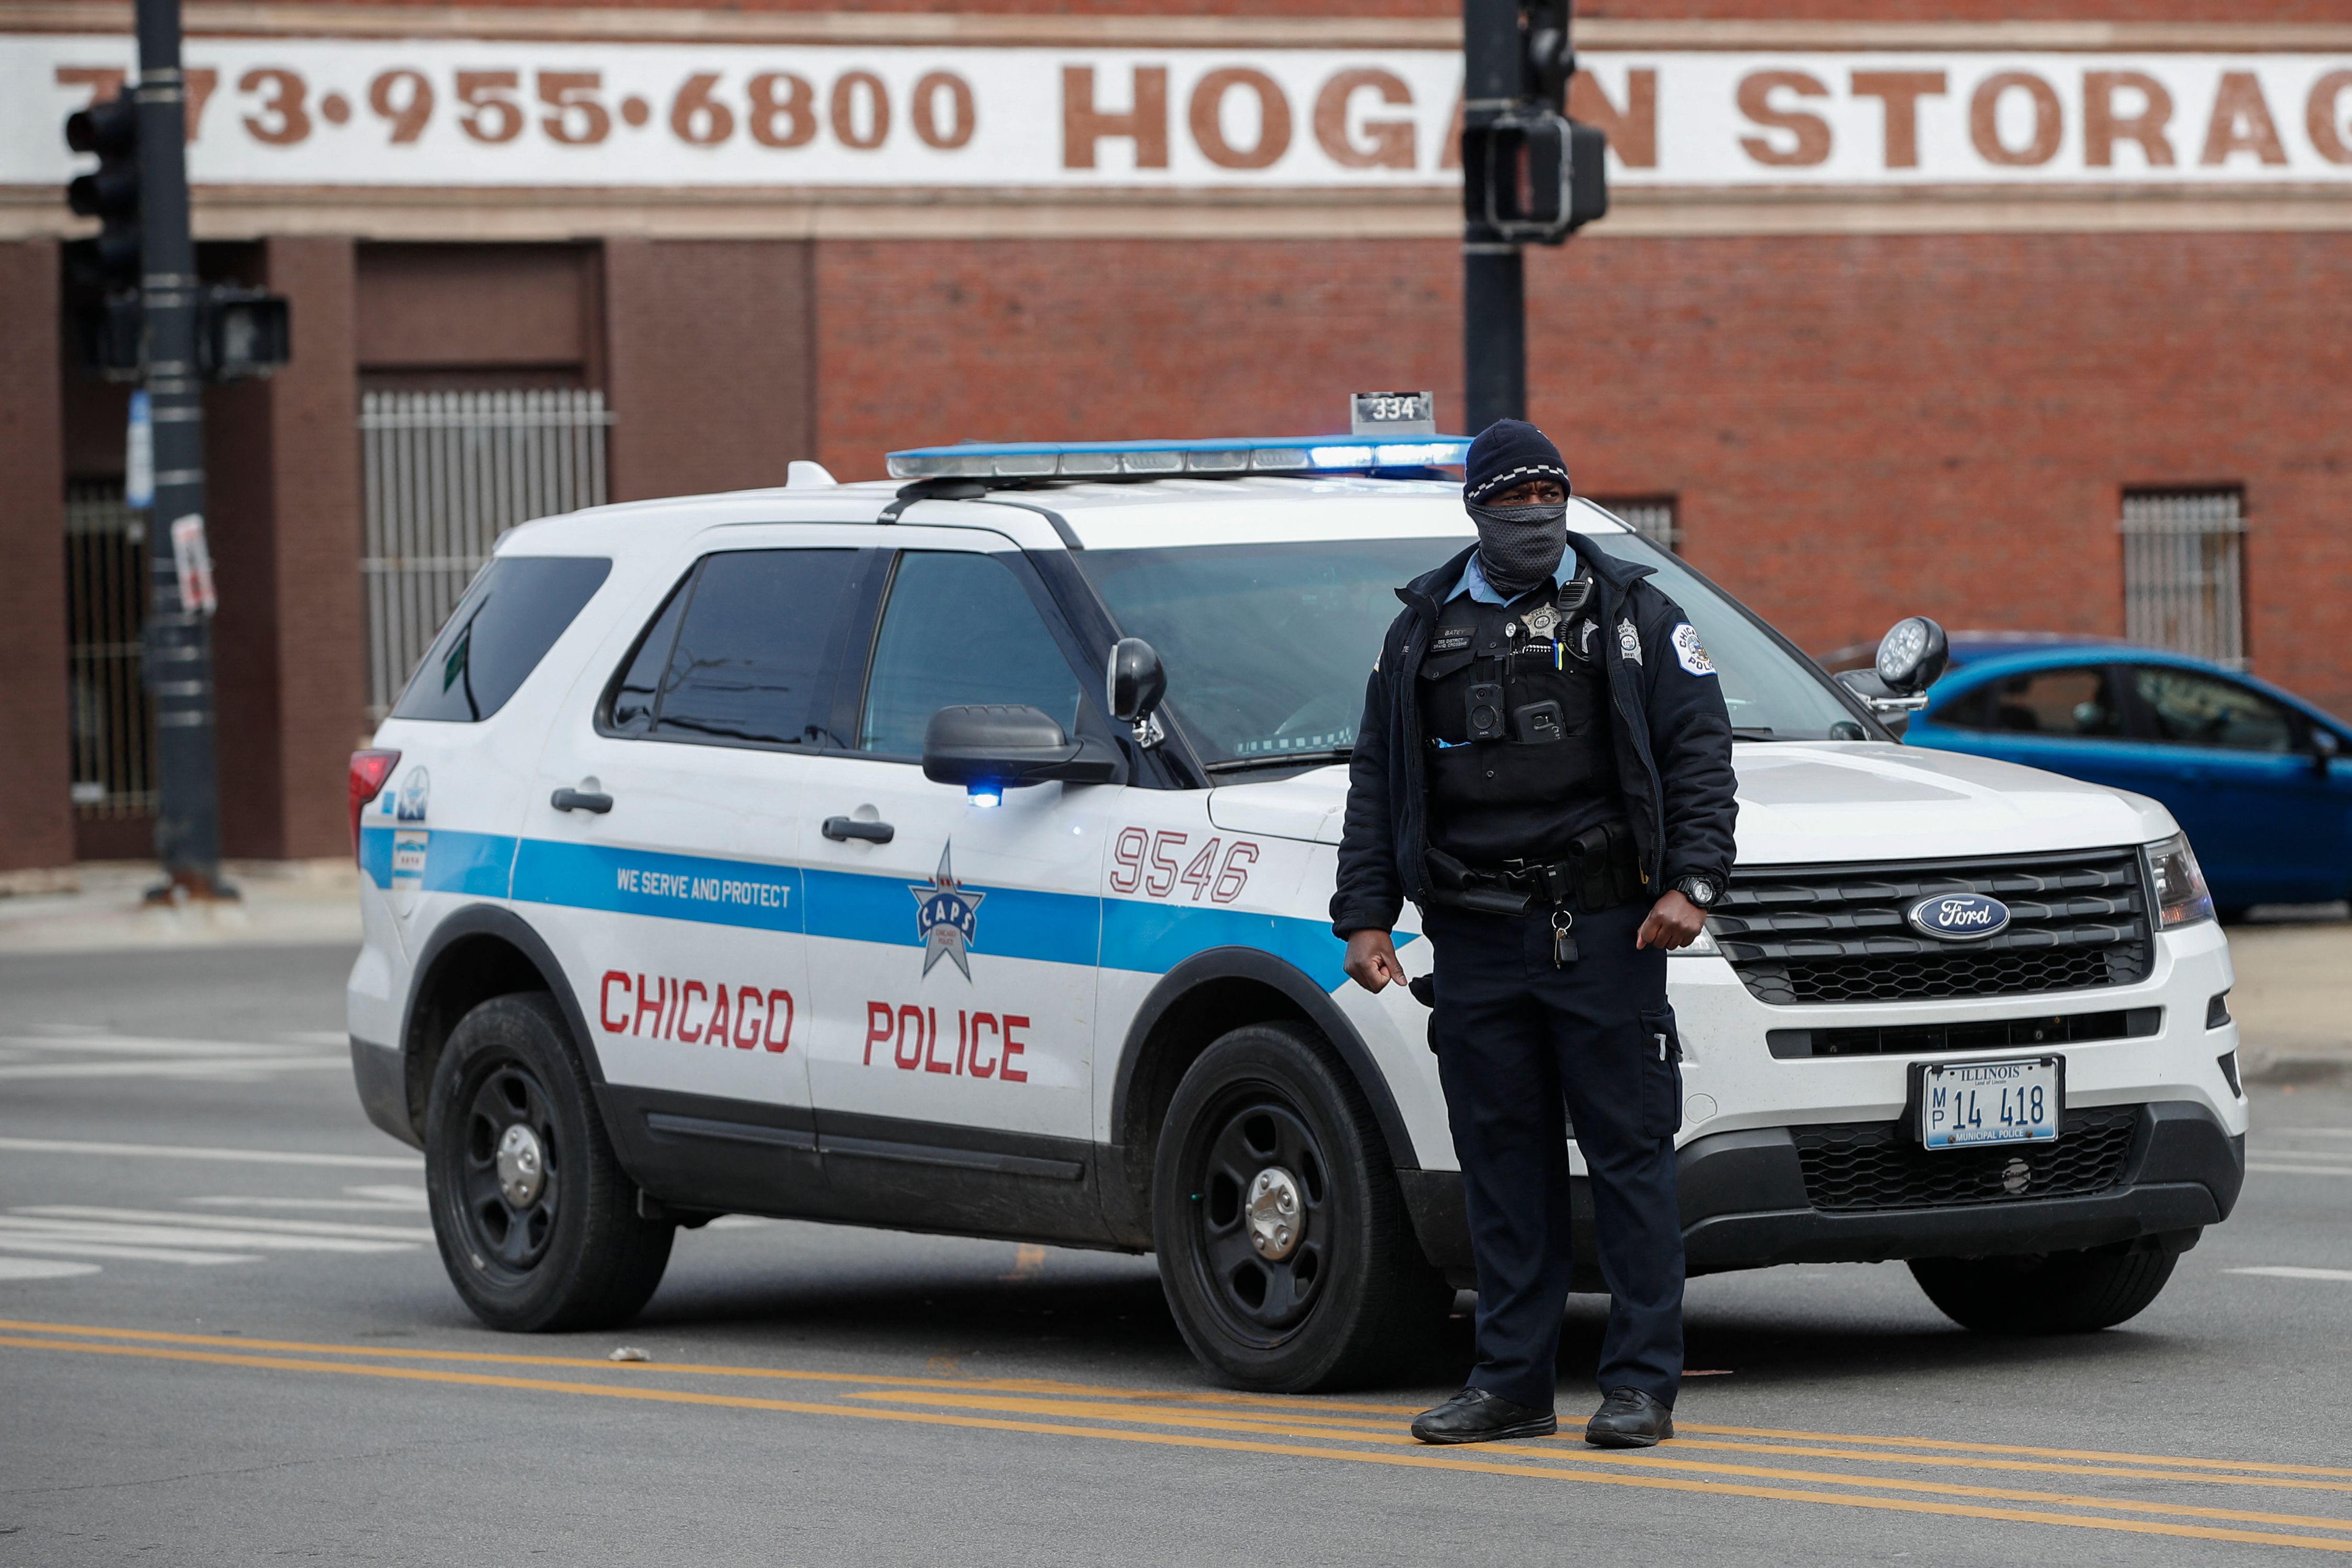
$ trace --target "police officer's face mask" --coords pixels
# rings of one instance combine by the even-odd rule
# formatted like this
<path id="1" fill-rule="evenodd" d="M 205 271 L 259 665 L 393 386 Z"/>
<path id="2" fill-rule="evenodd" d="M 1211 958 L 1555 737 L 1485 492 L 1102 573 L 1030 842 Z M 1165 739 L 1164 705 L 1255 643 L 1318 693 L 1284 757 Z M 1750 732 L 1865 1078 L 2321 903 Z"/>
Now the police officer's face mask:
<path id="1" fill-rule="evenodd" d="M 1566 549 L 1565 503 L 1496 507 L 1465 504 L 1479 531 L 1479 565 L 1488 583 L 1507 600 L 1554 579 Z"/>

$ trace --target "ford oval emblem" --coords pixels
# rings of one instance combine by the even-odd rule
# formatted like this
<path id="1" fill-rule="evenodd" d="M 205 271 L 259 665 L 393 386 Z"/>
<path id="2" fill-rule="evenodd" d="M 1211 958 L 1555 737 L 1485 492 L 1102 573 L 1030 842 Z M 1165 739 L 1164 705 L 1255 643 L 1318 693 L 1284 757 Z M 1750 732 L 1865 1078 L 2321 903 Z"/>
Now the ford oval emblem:
<path id="1" fill-rule="evenodd" d="M 1922 933 L 1945 941 L 1975 941 L 1990 937 L 2004 930 L 2011 919 L 2009 907 L 1993 898 L 1972 893 L 1944 893 L 1918 900 L 1906 910 L 1907 921 Z"/>

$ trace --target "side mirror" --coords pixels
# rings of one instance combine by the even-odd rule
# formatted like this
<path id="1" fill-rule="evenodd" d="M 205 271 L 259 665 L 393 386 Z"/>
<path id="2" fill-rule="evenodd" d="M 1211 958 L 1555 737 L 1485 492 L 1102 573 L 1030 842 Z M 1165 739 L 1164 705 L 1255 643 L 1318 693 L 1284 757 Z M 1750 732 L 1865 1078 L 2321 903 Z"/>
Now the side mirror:
<path id="1" fill-rule="evenodd" d="M 976 796 L 993 798 L 1004 790 L 1054 781 L 1078 783 L 1115 783 L 1123 770 L 1118 756 L 1100 741 L 1072 740 L 1051 716 L 1034 707 L 1023 705 L 957 705 L 940 709 L 927 724 L 922 754 L 923 774 L 933 782 L 963 785 Z"/>
<path id="2" fill-rule="evenodd" d="M 1944 672 L 1949 658 L 1948 642 L 1943 628 L 1932 619 L 1916 616 L 1898 621 L 1883 637 L 1875 658 L 1875 672 L 1890 691 L 1906 699 L 1923 692 Z"/>
<path id="3" fill-rule="evenodd" d="M 1129 637 L 1119 640 L 1110 652 L 1107 675 L 1106 705 L 1112 718 L 1128 723 L 1146 719 L 1160 704 L 1166 690 L 1166 675 L 1157 652 L 1144 638 Z"/>
<path id="4" fill-rule="evenodd" d="M 1106 681 L 1106 705 L 1113 719 L 1133 725 L 1137 745 L 1148 749 L 1159 743 L 1165 736 L 1154 715 L 1166 691 L 1166 674 L 1156 650 L 1142 638 L 1126 637 L 1115 644 L 1108 659 Z"/>
<path id="5" fill-rule="evenodd" d="M 2315 771 L 2324 777 L 2329 773 L 2331 765 L 2342 752 L 2342 742 L 2333 731 L 2314 724 L 2310 731 L 2310 742 Z"/>

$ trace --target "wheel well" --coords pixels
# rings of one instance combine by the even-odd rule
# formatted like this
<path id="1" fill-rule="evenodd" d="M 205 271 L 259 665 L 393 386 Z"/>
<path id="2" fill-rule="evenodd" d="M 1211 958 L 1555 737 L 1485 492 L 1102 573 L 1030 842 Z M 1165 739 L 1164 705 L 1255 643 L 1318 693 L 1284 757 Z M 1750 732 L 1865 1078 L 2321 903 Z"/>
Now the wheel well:
<path id="1" fill-rule="evenodd" d="M 482 1002 L 499 995 L 554 990 L 549 979 L 527 953 L 511 942 L 493 933 L 475 933 L 458 937 L 433 955 L 413 994 L 404 1042 L 405 1099 L 411 1123 L 422 1139 L 426 1099 L 441 1051 L 459 1021 Z"/>
<path id="2" fill-rule="evenodd" d="M 1295 1023 L 1319 1040 L 1323 1032 L 1306 1009 L 1275 985 L 1240 975 L 1203 980 L 1170 1004 L 1155 1019 L 1138 1047 L 1115 1138 L 1126 1150 L 1125 1166 L 1133 1214 L 1148 1229 L 1157 1138 L 1178 1083 L 1195 1060 L 1219 1037 L 1246 1025 L 1279 1022 Z"/>

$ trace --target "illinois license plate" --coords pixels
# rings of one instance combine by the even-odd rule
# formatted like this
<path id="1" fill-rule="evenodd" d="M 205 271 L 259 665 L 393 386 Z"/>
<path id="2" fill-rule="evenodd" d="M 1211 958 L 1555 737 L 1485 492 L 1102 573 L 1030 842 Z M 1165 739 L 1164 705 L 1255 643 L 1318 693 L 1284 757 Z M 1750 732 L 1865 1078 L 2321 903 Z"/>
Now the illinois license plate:
<path id="1" fill-rule="evenodd" d="M 1928 1150 L 1971 1147 L 1988 1144 L 2052 1142 L 2057 1138 L 2063 1095 L 2063 1059 L 2055 1056 L 2036 1058 L 1958 1064 L 1927 1064 L 1922 1070 L 1918 1100 L 1920 1142 Z"/>

